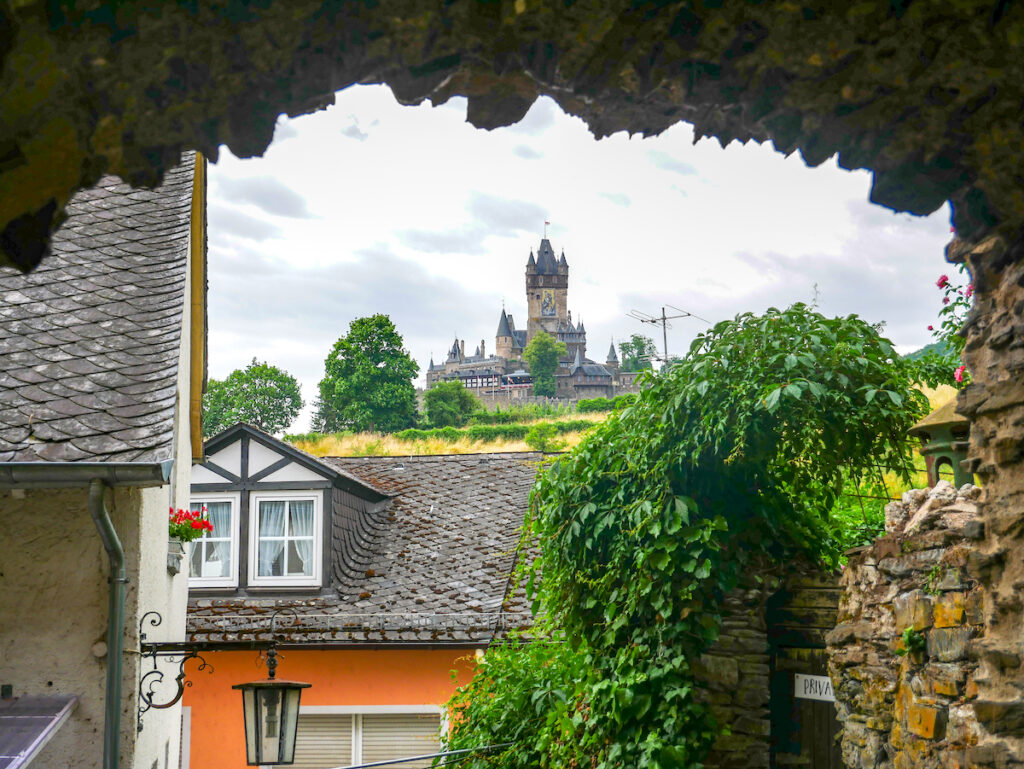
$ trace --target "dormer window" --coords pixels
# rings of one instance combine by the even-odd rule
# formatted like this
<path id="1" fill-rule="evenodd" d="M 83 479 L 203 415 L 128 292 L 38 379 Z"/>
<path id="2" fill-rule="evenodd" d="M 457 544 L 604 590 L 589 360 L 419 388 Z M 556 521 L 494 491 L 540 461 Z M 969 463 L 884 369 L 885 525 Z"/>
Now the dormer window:
<path id="1" fill-rule="evenodd" d="M 250 574 L 250 585 L 286 585 L 307 586 L 320 584 L 320 533 L 322 529 L 321 495 L 314 492 L 305 494 L 289 492 L 254 492 L 251 496 L 251 513 Z"/>
<path id="2" fill-rule="evenodd" d="M 331 525 L 347 526 L 346 518 L 334 519 L 346 510 L 357 515 L 391 498 L 387 494 L 249 426 L 239 424 L 210 439 L 205 446 L 206 461 L 192 468 L 192 509 L 206 507 L 215 529 L 192 543 L 189 584 L 191 589 L 224 595 L 243 595 L 250 590 L 263 594 L 279 589 L 305 591 L 326 588 L 332 571 Z"/>

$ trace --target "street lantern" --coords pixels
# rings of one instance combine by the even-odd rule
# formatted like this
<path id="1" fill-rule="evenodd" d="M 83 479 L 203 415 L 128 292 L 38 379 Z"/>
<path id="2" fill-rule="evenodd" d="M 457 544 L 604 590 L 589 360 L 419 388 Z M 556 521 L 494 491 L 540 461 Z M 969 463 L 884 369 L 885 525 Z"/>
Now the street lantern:
<path id="1" fill-rule="evenodd" d="M 275 649 L 271 648 L 267 654 L 268 679 L 235 685 L 231 688 L 242 690 L 245 726 L 247 765 L 288 765 L 293 764 L 301 691 L 312 684 L 280 680 L 275 678 L 277 662 Z"/>

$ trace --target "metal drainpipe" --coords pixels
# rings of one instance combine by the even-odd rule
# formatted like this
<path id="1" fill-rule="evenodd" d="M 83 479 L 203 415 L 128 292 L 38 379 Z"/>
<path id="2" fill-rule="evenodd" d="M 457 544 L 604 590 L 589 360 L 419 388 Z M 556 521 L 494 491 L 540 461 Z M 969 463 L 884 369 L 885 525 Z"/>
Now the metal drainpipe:
<path id="1" fill-rule="evenodd" d="M 97 478 L 89 483 L 88 498 L 89 510 L 109 559 L 110 567 L 107 642 L 107 656 L 103 769 L 118 769 L 119 763 L 121 696 L 122 690 L 125 587 L 127 583 L 124 552 L 105 505 L 106 484 Z"/>

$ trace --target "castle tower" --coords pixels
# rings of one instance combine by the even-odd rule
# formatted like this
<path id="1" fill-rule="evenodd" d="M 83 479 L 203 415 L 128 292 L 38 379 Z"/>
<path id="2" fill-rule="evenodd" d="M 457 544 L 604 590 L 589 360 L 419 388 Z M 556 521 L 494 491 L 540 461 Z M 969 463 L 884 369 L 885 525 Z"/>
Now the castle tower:
<path id="1" fill-rule="evenodd" d="M 561 259 L 556 259 L 549 240 L 545 236 L 542 240 L 535 259 L 532 250 L 526 268 L 526 290 L 528 311 L 527 334 L 527 344 L 534 336 L 541 329 L 556 337 L 560 325 L 565 324 L 568 318 L 567 303 L 568 276 L 569 268 L 563 252 Z"/>
<path id="2" fill-rule="evenodd" d="M 513 355 L 514 340 L 512 329 L 509 318 L 504 309 L 502 310 L 496 335 L 496 355 L 507 360 L 512 359 Z"/>
<path id="3" fill-rule="evenodd" d="M 615 349 L 614 342 L 611 342 L 606 361 L 606 368 L 612 369 L 613 373 L 619 368 L 619 360 Z"/>

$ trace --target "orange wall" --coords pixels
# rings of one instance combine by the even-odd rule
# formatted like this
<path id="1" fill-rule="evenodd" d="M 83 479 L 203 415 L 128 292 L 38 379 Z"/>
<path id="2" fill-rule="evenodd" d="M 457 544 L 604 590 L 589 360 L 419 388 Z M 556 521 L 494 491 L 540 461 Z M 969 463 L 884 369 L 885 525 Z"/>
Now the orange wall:
<path id="1" fill-rule="evenodd" d="M 279 652 L 278 678 L 312 683 L 312 687 L 302 692 L 302 705 L 405 705 L 444 704 L 456 688 L 469 680 L 475 662 L 472 649 L 445 650 L 302 650 L 286 649 Z M 191 708 L 190 769 L 242 769 L 246 767 L 241 693 L 231 688 L 234 684 L 266 678 L 266 667 L 256 665 L 259 653 L 255 651 L 206 652 L 202 655 L 215 671 L 211 674 L 197 670 L 197 662 L 188 663 L 187 678 L 193 685 L 187 689 L 182 704 Z M 452 681 L 452 670 L 457 672 L 457 680 Z"/>

